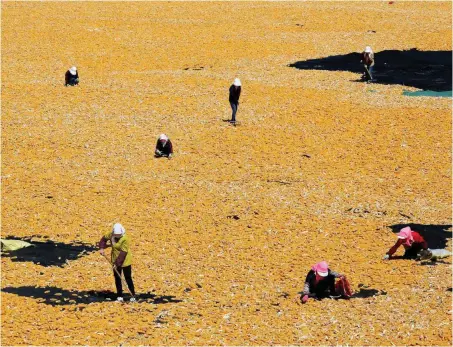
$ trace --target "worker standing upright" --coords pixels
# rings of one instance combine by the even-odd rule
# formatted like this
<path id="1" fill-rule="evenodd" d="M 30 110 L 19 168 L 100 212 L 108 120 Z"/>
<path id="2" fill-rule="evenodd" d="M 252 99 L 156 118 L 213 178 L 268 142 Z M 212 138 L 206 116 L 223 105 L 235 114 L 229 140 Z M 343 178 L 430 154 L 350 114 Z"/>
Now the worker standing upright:
<path id="1" fill-rule="evenodd" d="M 117 301 L 122 302 L 123 300 L 122 281 L 120 276 L 124 271 L 124 276 L 130 292 L 132 296 L 130 300 L 131 302 L 135 301 L 135 291 L 132 276 L 132 271 L 131 267 L 132 261 L 132 255 L 130 249 L 130 240 L 124 227 L 120 223 L 116 223 L 111 231 L 107 232 L 101 239 L 99 243 L 100 252 L 104 257 L 104 251 L 107 246 L 107 242 L 110 241 L 112 249 L 111 258 L 111 264 L 112 262 L 117 294 Z"/>

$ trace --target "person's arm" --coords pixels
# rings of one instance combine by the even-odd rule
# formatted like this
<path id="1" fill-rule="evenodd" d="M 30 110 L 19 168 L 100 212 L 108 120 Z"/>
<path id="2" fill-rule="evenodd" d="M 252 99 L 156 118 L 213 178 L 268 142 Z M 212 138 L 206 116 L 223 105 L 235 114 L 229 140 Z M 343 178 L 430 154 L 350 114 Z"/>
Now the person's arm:
<path id="1" fill-rule="evenodd" d="M 314 275 L 314 271 L 310 270 L 307 275 L 305 281 L 304 285 L 303 294 L 301 295 L 309 295 L 310 293 L 310 284 L 312 280 Z"/>
<path id="2" fill-rule="evenodd" d="M 388 256 L 392 256 L 403 243 L 404 241 L 403 239 L 399 239 L 398 237 L 398 239 L 394 246 L 390 248 L 388 252 L 386 253 Z"/>
<path id="3" fill-rule="evenodd" d="M 302 303 L 306 303 L 308 301 L 309 297 L 313 297 L 314 295 L 310 293 L 310 283 L 315 275 L 313 271 L 311 270 L 310 270 L 306 277 L 305 283 L 304 284 L 304 288 L 302 293 L 301 298 Z"/>
<path id="4" fill-rule="evenodd" d="M 104 236 L 102 236 L 99 242 L 99 248 L 101 249 L 105 249 L 107 246 L 107 241 L 109 240 L 106 240 Z"/>
<path id="5" fill-rule="evenodd" d="M 105 254 L 104 249 L 107 248 L 107 241 L 109 240 L 105 235 L 103 236 L 102 236 L 99 242 L 99 246 L 101 255 L 104 255 Z"/>
<path id="6" fill-rule="evenodd" d="M 161 155 L 160 140 L 158 139 L 156 144 L 155 153 L 159 155 Z"/>
<path id="7" fill-rule="evenodd" d="M 120 268 L 122 266 L 127 255 L 127 252 L 121 251 L 120 252 L 114 264 L 116 268 Z"/>
<path id="8" fill-rule="evenodd" d="M 241 93 L 241 87 L 238 87 L 237 96 L 237 102 L 239 102 L 239 100 Z"/>
<path id="9" fill-rule="evenodd" d="M 173 153 L 173 148 L 172 143 L 170 139 L 169 138 L 167 142 L 169 149 L 169 154 L 172 155 Z"/>
<path id="10" fill-rule="evenodd" d="M 69 82 L 69 72 L 68 70 L 65 74 L 65 84 L 66 86 Z"/>
<path id="11" fill-rule="evenodd" d="M 116 260 L 115 261 L 114 265 L 118 268 L 122 266 L 126 258 L 127 254 L 129 250 L 129 243 L 127 239 L 125 240 L 124 240 L 120 246 L 120 252 Z"/>

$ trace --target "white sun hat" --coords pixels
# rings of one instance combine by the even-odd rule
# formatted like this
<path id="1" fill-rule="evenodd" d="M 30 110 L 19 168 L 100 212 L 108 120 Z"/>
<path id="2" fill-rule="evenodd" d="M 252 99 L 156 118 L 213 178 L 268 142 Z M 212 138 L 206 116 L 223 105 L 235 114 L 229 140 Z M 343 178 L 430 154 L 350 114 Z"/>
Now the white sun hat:
<path id="1" fill-rule="evenodd" d="M 121 236 L 125 234 L 125 230 L 123 226 L 119 223 L 115 223 L 117 224 L 114 224 L 113 229 L 113 234 L 116 235 L 121 235 Z"/>
<path id="2" fill-rule="evenodd" d="M 168 137 L 164 134 L 162 134 L 159 136 L 159 140 L 162 141 L 166 141 L 164 142 L 168 141 Z"/>
<path id="3" fill-rule="evenodd" d="M 241 82 L 239 78 L 235 78 L 234 82 L 233 83 L 234 86 L 239 86 L 237 87 L 241 86 Z"/>
<path id="4" fill-rule="evenodd" d="M 365 51 L 367 53 L 371 53 L 372 51 L 371 47 L 370 46 L 366 46 Z"/>
<path id="5" fill-rule="evenodd" d="M 77 68 L 74 66 L 70 68 L 69 71 L 72 75 L 76 75 L 77 73 Z"/>

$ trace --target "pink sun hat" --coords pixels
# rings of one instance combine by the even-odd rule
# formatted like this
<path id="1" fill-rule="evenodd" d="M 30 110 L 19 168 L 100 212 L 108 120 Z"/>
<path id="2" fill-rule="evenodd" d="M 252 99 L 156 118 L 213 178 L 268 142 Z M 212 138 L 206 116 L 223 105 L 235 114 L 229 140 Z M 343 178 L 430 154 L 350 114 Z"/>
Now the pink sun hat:
<path id="1" fill-rule="evenodd" d="M 412 235 L 412 231 L 410 227 L 408 226 L 409 227 L 402 228 L 398 234 L 397 235 L 399 239 L 410 239 Z"/>
<path id="2" fill-rule="evenodd" d="M 328 274 L 328 263 L 325 261 L 321 261 L 313 266 L 312 269 L 313 270 L 320 276 L 322 277 L 326 277 Z"/>

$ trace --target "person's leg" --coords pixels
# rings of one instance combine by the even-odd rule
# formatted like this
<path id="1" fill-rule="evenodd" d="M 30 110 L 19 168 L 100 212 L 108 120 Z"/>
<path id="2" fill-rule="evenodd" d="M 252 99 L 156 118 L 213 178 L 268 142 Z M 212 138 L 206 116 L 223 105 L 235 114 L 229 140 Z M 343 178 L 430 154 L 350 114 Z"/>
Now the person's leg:
<path id="1" fill-rule="evenodd" d="M 364 65 L 365 80 L 367 81 L 371 79 L 370 71 L 369 70 L 369 66 L 365 64 Z"/>
<path id="2" fill-rule="evenodd" d="M 405 259 L 416 259 L 417 257 L 417 249 L 413 247 L 410 247 L 412 248 L 407 249 L 404 254 L 403 257 Z"/>
<path id="3" fill-rule="evenodd" d="M 122 284 L 120 274 L 121 276 L 121 268 L 120 268 L 118 269 L 117 269 L 119 274 L 114 270 L 115 283 L 118 297 L 122 297 L 123 292 L 122 291 Z"/>
<path id="4" fill-rule="evenodd" d="M 124 274 L 125 279 L 129 288 L 129 289 L 133 296 L 135 296 L 135 291 L 133 282 L 132 278 L 132 274 L 131 265 L 128 266 L 123 268 Z"/>
<path id="5" fill-rule="evenodd" d="M 236 117 L 237 107 L 238 105 L 235 103 L 229 103 L 231 104 L 232 112 L 232 120 L 230 121 L 234 122 L 236 121 Z"/>
<path id="6" fill-rule="evenodd" d="M 373 80 L 373 72 L 374 66 L 369 66 L 368 69 L 370 77 L 370 80 Z"/>

